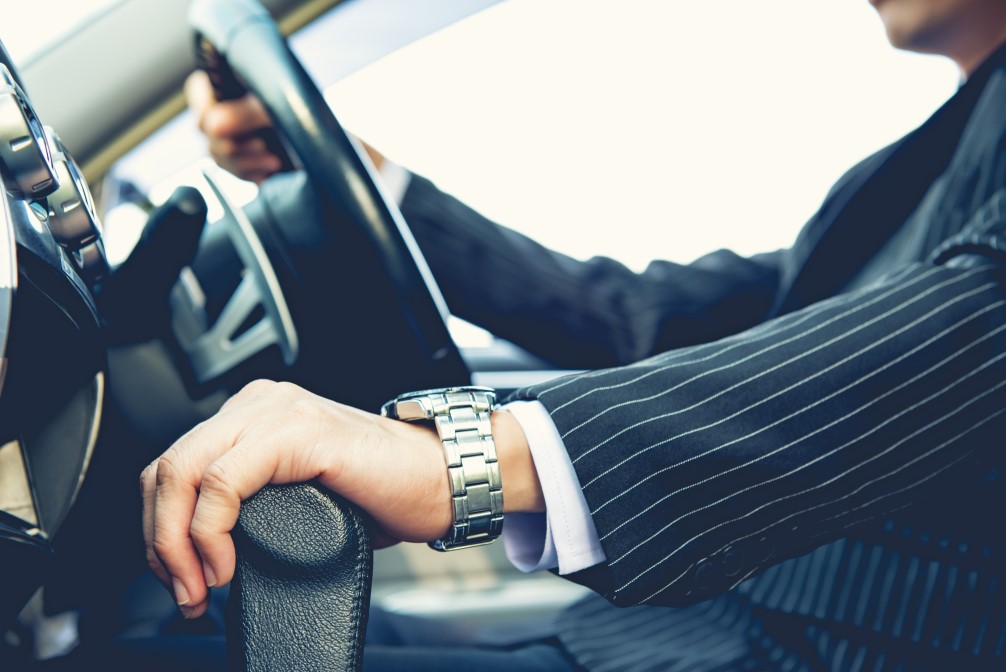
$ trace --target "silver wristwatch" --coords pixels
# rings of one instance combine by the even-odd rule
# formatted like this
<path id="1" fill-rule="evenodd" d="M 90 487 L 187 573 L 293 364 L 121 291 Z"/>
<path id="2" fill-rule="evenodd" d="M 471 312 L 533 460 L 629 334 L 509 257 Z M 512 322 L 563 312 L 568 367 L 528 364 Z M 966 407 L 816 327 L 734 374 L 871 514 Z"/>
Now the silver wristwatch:
<path id="1" fill-rule="evenodd" d="M 492 388 L 470 386 L 424 390 L 401 395 L 385 404 L 380 411 L 382 416 L 405 421 L 433 421 L 443 445 L 453 502 L 454 521 L 446 536 L 429 544 L 436 550 L 447 551 L 490 543 L 500 535 L 503 523 L 503 498 L 500 471 L 490 424 L 490 414 L 496 403 L 496 393 Z"/>

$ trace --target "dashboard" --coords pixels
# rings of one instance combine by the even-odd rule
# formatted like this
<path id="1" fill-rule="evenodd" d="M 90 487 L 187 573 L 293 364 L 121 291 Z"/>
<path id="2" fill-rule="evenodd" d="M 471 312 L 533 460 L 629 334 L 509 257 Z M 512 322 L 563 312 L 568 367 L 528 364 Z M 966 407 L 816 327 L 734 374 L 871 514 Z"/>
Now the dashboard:
<path id="1" fill-rule="evenodd" d="M 107 364 L 99 319 L 92 292 L 107 273 L 99 223 L 87 185 L 54 129 L 46 127 L 37 116 L 6 49 L 0 44 L 0 170 L 5 188 L 0 204 L 0 470 L 0 556 L 4 570 L 0 576 L 0 623 L 8 624 L 40 586 L 54 556 L 52 543 L 78 494 L 93 453 L 101 422 Z"/>

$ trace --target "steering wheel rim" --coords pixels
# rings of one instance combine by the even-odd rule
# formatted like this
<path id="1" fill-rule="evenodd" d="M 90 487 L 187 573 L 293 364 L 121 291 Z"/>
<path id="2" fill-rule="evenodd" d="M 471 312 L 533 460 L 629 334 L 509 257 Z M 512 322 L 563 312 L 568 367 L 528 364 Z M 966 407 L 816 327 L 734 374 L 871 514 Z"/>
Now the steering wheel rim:
<path id="1" fill-rule="evenodd" d="M 307 72 L 292 52 L 268 12 L 254 0 L 196 0 L 190 10 L 189 19 L 196 32 L 197 57 L 212 67 L 211 78 L 232 97 L 248 90 L 262 101 L 282 141 L 295 156 L 329 207 L 356 226 L 380 258 L 424 362 L 448 371 L 455 379 L 469 377 L 467 368 L 447 328 L 447 306 L 415 240 L 396 205 L 385 197 L 368 161 L 364 160 Z"/>

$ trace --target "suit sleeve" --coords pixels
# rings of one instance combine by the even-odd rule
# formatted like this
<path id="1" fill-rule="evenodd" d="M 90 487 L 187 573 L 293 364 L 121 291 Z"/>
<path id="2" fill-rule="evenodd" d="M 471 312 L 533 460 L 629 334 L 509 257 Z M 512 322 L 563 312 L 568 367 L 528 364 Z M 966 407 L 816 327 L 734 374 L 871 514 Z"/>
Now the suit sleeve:
<path id="1" fill-rule="evenodd" d="M 414 175 L 400 207 L 453 313 L 515 343 L 557 365 L 569 368 L 595 368 L 629 363 L 668 349 L 713 340 L 761 322 L 771 308 L 779 283 L 781 252 L 745 258 L 724 250 L 706 256 L 689 265 L 655 261 L 643 273 L 636 273 L 615 261 L 601 256 L 582 262 L 550 250 L 520 234 L 491 222 L 455 199 L 440 192 L 430 181 Z"/>
<path id="2" fill-rule="evenodd" d="M 713 343 L 678 349 L 632 365 L 563 378 L 517 392 L 518 398 L 537 399 L 547 407 L 568 450 L 608 559 L 584 580 L 618 605 L 645 603 L 677 605 L 703 600 L 774 564 L 846 535 L 857 524 L 953 488 L 958 495 L 967 491 L 954 481 L 987 460 L 1001 461 L 1001 438 L 1006 426 L 1006 243 L 1006 198 L 1001 190 L 959 232 L 941 245 L 927 263 L 912 264 L 859 291 L 838 296 Z"/>

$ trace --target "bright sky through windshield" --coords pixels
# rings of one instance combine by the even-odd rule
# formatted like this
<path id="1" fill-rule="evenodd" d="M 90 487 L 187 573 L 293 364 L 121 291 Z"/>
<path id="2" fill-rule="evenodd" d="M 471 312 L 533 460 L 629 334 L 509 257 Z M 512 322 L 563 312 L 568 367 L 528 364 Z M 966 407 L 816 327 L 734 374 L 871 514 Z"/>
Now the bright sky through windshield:
<path id="1" fill-rule="evenodd" d="M 894 51 L 886 41 L 880 21 L 866 0 L 735 0 L 689 2 L 549 0 L 508 0 L 388 57 L 334 87 L 329 98 L 343 122 L 392 157 L 433 179 L 492 217 L 576 257 L 611 255 L 638 268 L 654 257 L 686 262 L 714 248 L 729 247 L 744 255 L 788 245 L 834 181 L 853 164 L 917 126 L 955 90 L 958 74 L 950 61 Z"/>

